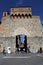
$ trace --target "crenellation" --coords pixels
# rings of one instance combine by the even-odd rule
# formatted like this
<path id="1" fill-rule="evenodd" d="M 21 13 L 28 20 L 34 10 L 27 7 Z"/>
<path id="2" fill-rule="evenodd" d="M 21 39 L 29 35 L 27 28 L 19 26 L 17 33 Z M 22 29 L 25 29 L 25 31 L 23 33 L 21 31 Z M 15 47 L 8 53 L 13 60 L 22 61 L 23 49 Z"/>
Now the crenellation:
<path id="1" fill-rule="evenodd" d="M 27 14 L 31 14 L 32 16 L 32 12 L 30 6 L 29 8 L 25 7 L 27 8 L 22 7 L 24 8 L 11 8 L 11 10 L 10 14 L 18 14 L 16 15 L 21 14 L 19 15 L 25 14 L 23 15 Z"/>
<path id="2" fill-rule="evenodd" d="M 3 17 L 7 17 L 9 15 L 8 11 L 4 11 L 6 12 L 3 12 Z"/>
<path id="3" fill-rule="evenodd" d="M 17 8 L 11 8 L 11 12 L 24 12 L 22 11 L 26 12 L 24 11 L 28 12 L 31 11 L 31 7 L 21 7 L 23 8 L 19 7 Z"/>
<path id="4" fill-rule="evenodd" d="M 40 19 L 40 16 L 32 16 L 33 20 L 35 18 L 36 19 Z"/>

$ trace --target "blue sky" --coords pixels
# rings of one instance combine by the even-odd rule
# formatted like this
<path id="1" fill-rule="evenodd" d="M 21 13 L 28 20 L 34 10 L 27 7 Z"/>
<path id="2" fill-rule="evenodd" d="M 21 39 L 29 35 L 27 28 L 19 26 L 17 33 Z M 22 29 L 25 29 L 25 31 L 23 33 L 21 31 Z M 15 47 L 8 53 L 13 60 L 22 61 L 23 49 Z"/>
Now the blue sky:
<path id="1" fill-rule="evenodd" d="M 42 24 L 43 22 L 43 0 L 0 0 L 0 18 L 1 20 L 3 11 L 10 11 L 11 6 L 12 7 L 19 6 L 32 6 L 32 14 L 35 15 L 39 15 L 41 19 Z"/>
<path id="2" fill-rule="evenodd" d="M 23 44 L 25 39 L 25 37 L 24 39 L 25 35 L 20 35 L 20 39 Z"/>

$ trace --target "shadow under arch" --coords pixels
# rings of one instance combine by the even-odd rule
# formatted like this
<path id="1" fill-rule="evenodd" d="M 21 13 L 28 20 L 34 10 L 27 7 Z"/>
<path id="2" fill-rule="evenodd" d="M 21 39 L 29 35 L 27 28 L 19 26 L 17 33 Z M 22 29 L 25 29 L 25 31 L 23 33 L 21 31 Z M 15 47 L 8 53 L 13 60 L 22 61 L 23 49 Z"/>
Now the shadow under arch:
<path id="1" fill-rule="evenodd" d="M 27 52 L 27 36 L 23 34 L 19 35 L 17 35 L 16 38 L 16 45 L 17 51 L 22 51 Z"/>
<path id="2" fill-rule="evenodd" d="M 22 14 L 21 17 L 25 18 L 24 14 Z"/>
<path id="3" fill-rule="evenodd" d="M 24 16 L 28 18 L 28 14 L 24 14 L 26 15 Z"/>
<path id="4" fill-rule="evenodd" d="M 19 13 L 18 16 L 19 17 L 21 18 L 21 15 Z"/>

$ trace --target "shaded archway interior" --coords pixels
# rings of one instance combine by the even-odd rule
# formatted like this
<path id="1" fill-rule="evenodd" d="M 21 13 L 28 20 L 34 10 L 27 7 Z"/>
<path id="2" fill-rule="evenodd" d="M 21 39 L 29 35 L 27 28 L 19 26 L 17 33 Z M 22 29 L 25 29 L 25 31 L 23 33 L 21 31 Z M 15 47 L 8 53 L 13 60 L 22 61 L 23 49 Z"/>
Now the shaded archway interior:
<path id="1" fill-rule="evenodd" d="M 16 38 L 16 45 L 17 51 L 20 51 L 18 50 L 23 51 L 23 48 L 26 53 L 27 51 L 27 36 L 25 35 L 17 35 Z"/>

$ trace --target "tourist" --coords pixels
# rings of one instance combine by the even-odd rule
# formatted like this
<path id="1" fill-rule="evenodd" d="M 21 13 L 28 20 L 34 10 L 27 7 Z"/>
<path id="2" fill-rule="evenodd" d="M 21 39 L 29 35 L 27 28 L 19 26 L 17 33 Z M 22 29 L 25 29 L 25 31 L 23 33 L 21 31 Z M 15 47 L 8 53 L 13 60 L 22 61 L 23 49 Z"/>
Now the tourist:
<path id="1" fill-rule="evenodd" d="M 6 55 L 6 51 L 4 46 L 3 51 L 3 55 Z"/>

